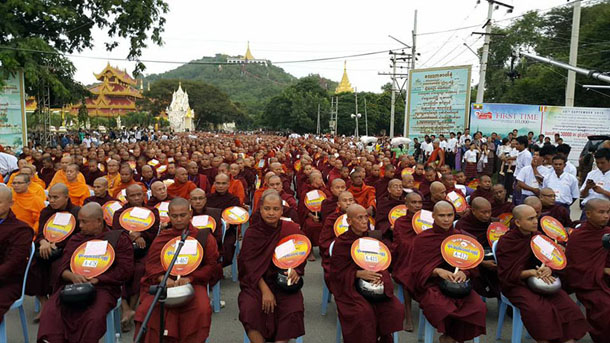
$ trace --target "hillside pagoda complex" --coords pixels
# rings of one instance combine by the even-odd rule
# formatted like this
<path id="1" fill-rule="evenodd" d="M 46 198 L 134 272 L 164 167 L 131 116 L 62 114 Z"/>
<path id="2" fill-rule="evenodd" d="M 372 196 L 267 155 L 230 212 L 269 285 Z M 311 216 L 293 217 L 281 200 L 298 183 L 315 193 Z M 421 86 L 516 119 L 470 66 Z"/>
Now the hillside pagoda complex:
<path id="1" fill-rule="evenodd" d="M 246 53 L 244 55 L 237 58 L 230 58 L 232 57 L 227 58 L 227 63 L 242 64 L 261 64 L 267 66 L 267 60 L 261 59 L 256 59 L 252 54 L 250 48 L 249 43 L 248 41 Z"/>
<path id="2" fill-rule="evenodd" d="M 346 61 L 344 61 L 344 69 L 342 78 L 339 85 L 337 87 L 335 91 L 335 94 L 344 93 L 354 93 L 354 89 L 352 87 L 349 80 L 346 69 Z"/>
<path id="3" fill-rule="evenodd" d="M 93 74 L 99 82 L 87 88 L 93 95 L 85 99 L 85 103 L 89 116 L 114 117 L 136 111 L 136 99 L 142 98 L 141 91 L 137 89 L 137 81 L 133 78 L 125 71 L 108 65 L 98 74 Z M 77 115 L 81 104 L 74 104 L 70 109 L 70 114 Z"/>

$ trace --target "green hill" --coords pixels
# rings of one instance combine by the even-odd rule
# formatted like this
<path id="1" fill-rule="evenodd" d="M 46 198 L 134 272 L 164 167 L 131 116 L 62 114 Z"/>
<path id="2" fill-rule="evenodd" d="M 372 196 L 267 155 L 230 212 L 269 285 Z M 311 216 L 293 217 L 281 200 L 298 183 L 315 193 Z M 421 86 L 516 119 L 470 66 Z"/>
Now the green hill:
<path id="1" fill-rule="evenodd" d="M 215 86 L 228 95 L 232 101 L 246 113 L 251 120 L 260 116 L 269 100 L 273 97 L 278 95 L 287 87 L 296 83 L 297 78 L 286 72 L 282 69 L 269 63 L 267 66 L 259 64 L 236 65 L 230 64 L 197 64 L 197 62 L 225 62 L 229 56 L 217 53 L 215 57 L 205 57 L 164 73 L 148 75 L 145 80 L 153 81 L 163 79 L 195 80 L 204 82 Z M 338 83 L 320 77 L 320 82 L 324 89 L 334 90 Z"/>

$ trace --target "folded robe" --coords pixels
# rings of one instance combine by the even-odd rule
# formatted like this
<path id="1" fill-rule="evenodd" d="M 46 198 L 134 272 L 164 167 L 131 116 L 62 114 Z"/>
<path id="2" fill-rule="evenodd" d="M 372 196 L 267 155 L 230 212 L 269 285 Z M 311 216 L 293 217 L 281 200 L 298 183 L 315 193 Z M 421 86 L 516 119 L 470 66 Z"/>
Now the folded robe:
<path id="1" fill-rule="evenodd" d="M 526 284 L 526 280 L 521 279 L 520 275 L 523 270 L 534 269 L 541 264 L 531 252 L 530 243 L 532 235 L 523 233 L 515 228 L 510 230 L 498 240 L 496 254 L 498 265 L 498 275 L 502 292 L 510 301 L 514 305 L 520 309 L 524 325 L 534 340 L 544 340 L 552 342 L 564 342 L 572 339 L 577 340 L 583 337 L 590 328 L 578 306 L 563 289 L 552 295 L 545 296 L 532 292 Z"/>
<path id="2" fill-rule="evenodd" d="M 184 305 L 174 309 L 166 308 L 164 314 L 166 336 L 170 341 L 181 342 L 204 342 L 209 335 L 211 323 L 211 309 L 207 289 L 208 283 L 216 277 L 220 268 L 218 261 L 219 256 L 216 241 L 212 234 L 208 234 L 207 239 L 203 247 L 204 251 L 202 262 L 196 270 L 185 276 L 190 279 L 195 292 L 194 298 Z M 154 298 L 148 291 L 150 286 L 158 284 L 158 278 L 166 273 L 160 262 L 161 250 L 170 240 L 181 235 L 183 231 L 169 228 L 160 232 L 151 245 L 145 264 L 145 274 L 141 280 L 140 303 L 135 315 L 136 329 L 134 333 L 138 332 L 141 325 Z M 157 342 L 159 335 L 159 305 L 157 304 L 148 325 L 148 329 L 144 342 L 148 343 Z M 196 238 L 199 230 L 190 225 L 188 236 Z"/>
<path id="3" fill-rule="evenodd" d="M 238 298 L 239 310 L 239 319 L 242 323 L 246 332 L 256 329 L 265 339 L 274 341 L 287 340 L 301 336 L 305 334 L 304 323 L 304 310 L 303 297 L 301 291 L 292 294 L 281 291 L 275 283 L 276 274 L 281 271 L 271 262 L 276 247 L 282 238 L 292 234 L 301 234 L 298 224 L 280 220 L 278 227 L 272 227 L 261 220 L 251 224 L 245 234 L 241 252 L 238 258 L 239 271 L 240 291 Z M 262 311 L 262 294 L 258 286 L 258 281 L 262 278 L 274 294 L 277 305 L 272 313 L 266 314 Z M 304 273 L 306 262 L 294 269 L 302 276 Z"/>
<path id="4" fill-rule="evenodd" d="M 404 307 L 393 294 L 393 283 L 388 270 L 380 271 L 384 285 L 384 291 L 390 300 L 372 303 L 365 299 L 355 288 L 356 278 L 356 272 L 361 269 L 352 259 L 350 252 L 352 244 L 359 236 L 350 229 L 335 240 L 332 256 L 330 260 L 330 278 L 329 289 L 335 297 L 344 341 L 352 343 L 363 343 L 378 342 L 378 338 L 382 338 L 380 342 L 388 343 L 392 341 L 392 333 L 403 329 Z M 369 234 L 365 233 L 363 237 Z"/>
<path id="5" fill-rule="evenodd" d="M 610 251 L 603 248 L 601 242 L 602 236 L 610 233 L 610 227 L 599 228 L 595 227 L 588 222 L 584 222 L 581 226 L 570 235 L 569 243 L 566 249 L 567 258 L 569 262 L 565 270 L 565 281 L 568 287 L 575 291 L 577 297 L 586 308 L 587 319 L 592 328 L 589 332 L 594 342 L 606 342 L 610 337 L 610 276 L 604 274 L 604 268 L 610 268 Z"/>
<path id="6" fill-rule="evenodd" d="M 445 230 L 434 224 L 432 228 L 421 233 L 413 241 L 413 247 L 417 247 L 417 253 L 411 253 L 409 262 L 407 267 L 409 275 L 405 281 L 408 291 L 419 304 L 428 320 L 438 331 L 447 335 L 459 342 L 466 341 L 485 334 L 486 330 L 485 316 L 487 311 L 485 305 L 478 294 L 473 291 L 466 297 L 459 299 L 447 297 L 440 290 L 438 284 L 440 278 L 432 277 L 432 273 L 435 268 L 443 268 L 449 270 L 454 270 L 444 260 L 441 254 L 440 246 L 443 240 L 452 235 L 459 232 L 454 229 Z M 465 270 L 464 273 L 471 278 L 476 276 L 476 270 Z"/>

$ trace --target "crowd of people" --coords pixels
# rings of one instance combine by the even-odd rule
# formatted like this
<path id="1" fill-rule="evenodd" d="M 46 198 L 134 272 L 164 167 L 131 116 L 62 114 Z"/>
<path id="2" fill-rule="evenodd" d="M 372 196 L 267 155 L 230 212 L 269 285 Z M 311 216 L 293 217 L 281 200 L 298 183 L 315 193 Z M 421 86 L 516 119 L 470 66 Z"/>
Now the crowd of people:
<path id="1" fill-rule="evenodd" d="M 321 257 L 325 283 L 335 299 L 344 342 L 391 342 L 394 331 L 414 331 L 411 303 L 416 300 L 430 324 L 441 334 L 440 342 L 462 342 L 486 334 L 486 305 L 483 298 L 499 298 L 501 293 L 520 310 L 527 333 L 538 342 L 575 342 L 589 333 L 594 342 L 607 342 L 610 335 L 610 252 L 602 247 L 602 235 L 610 233 L 610 142 L 604 142 L 594 155 L 597 168 L 577 179 L 575 166 L 566 160 L 571 148 L 558 137 L 519 135 L 517 131 L 488 137 L 468 132 L 426 137 L 407 146 L 394 146 L 385 138 L 367 146 L 350 137 L 195 133 L 166 136 L 148 132 L 138 138 L 91 140 L 91 135 L 47 147 L 32 144 L 16 156 L 0 152 L 0 170 L 6 184 L 0 188 L 0 319 L 20 294 L 32 242 L 36 249 L 27 280 L 26 293 L 40 301 L 38 342 L 98 342 L 106 331 L 105 315 L 121 302 L 121 330 L 138 332 L 153 301 L 148 287 L 159 284 L 166 270 L 160 257 L 169 242 L 184 233 L 200 242 L 204 259 L 189 275 L 169 278 L 168 288 L 192 284 L 195 298 L 178 308 L 164 308 L 165 328 L 160 328 L 158 304 L 148 324 L 144 342 L 156 342 L 162 334 L 165 342 L 204 342 L 213 323 L 208 290 L 223 279 L 223 268 L 236 263 L 239 277 L 239 319 L 251 342 L 285 342 L 305 335 L 303 295 L 300 290 L 288 291 L 277 284 L 277 273 L 284 273 L 293 285 L 304 276 L 306 262 L 286 272 L 271 262 L 279 242 L 288 235 L 304 234 L 317 249 L 312 249 L 308 261 Z M 475 269 L 455 271 L 443 258 L 440 247 L 445 238 L 459 233 L 473 237 L 487 250 L 491 249 L 486 235 L 489 225 L 510 214 L 510 230 L 497 241 L 496 260 L 485 260 Z M 538 263 L 529 247 L 533 236 L 544 235 L 539 218 L 550 215 L 571 231 L 566 250 L 567 268 L 557 271 Z M 72 256 L 83 243 L 104 239 L 114 250 L 113 264 L 102 274 L 89 279 L 71 269 Z M 362 237 L 372 237 L 387 246 L 392 256 L 390 268 L 375 272 L 362 269 L 351 256 L 352 244 Z M 66 305 L 60 296 L 66 285 L 92 283 L 97 295 L 89 304 L 78 307 Z M 60 241 L 49 239 L 49 225 L 64 212 L 74 220 L 73 229 Z M 236 205 L 251 213 L 247 224 L 226 224 L 226 230 L 220 229 L 223 211 Z M 526 279 L 535 276 L 550 284 L 560 277 L 563 289 L 551 295 L 541 295 L 528 287 Z M 152 225 L 143 230 L 134 230 L 121 216 L 142 209 L 149 211 Z M 472 292 L 458 299 L 440 289 L 440 280 L 472 284 Z M 354 287 L 359 279 L 384 288 L 384 299 L 373 302 Z M 424 210 L 432 212 L 432 227 L 422 232 L 415 230 L 413 218 Z M 310 209 L 304 199 L 314 190 L 325 195 L 319 211 Z M 193 225 L 192 217 L 207 214 L 219 227 L 202 229 Z M 334 230 L 336 221 L 345 214 L 349 229 L 339 236 Z M 406 205 L 406 213 L 393 222 L 388 214 L 398 205 Z M 466 208 L 457 208 L 450 195 L 460 196 L 468 202 Z M 587 310 L 585 316 L 571 296 L 572 292 Z M 575 201 L 580 203 L 582 216 L 572 213 Z M 394 294 L 396 284 L 405 296 L 399 300 Z"/>

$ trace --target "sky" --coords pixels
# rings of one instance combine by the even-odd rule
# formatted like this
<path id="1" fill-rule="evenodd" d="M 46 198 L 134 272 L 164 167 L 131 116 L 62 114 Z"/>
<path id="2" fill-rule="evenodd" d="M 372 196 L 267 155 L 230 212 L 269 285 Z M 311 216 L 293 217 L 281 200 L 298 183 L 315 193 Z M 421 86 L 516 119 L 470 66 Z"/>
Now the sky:
<path id="1" fill-rule="evenodd" d="M 484 0 L 479 5 L 476 0 L 412 0 L 408 1 L 312 0 L 305 2 L 269 0 L 265 1 L 241 1 L 167 0 L 170 10 L 165 16 L 167 21 L 163 35 L 164 46 L 151 45 L 143 51 L 142 59 L 170 61 L 189 61 L 217 54 L 244 55 L 248 40 L 254 57 L 268 60 L 296 77 L 318 74 L 336 81 L 341 79 L 345 59 L 351 84 L 359 91 L 380 92 L 380 87 L 390 81 L 389 76 L 377 74 L 391 71 L 387 50 L 401 48 L 402 44 L 392 39 L 390 35 L 411 46 L 414 20 L 414 10 L 418 10 L 416 48 L 419 55 L 415 68 L 422 68 L 472 64 L 473 85 L 478 82 L 479 58 L 464 46 L 465 42 L 475 51 L 483 45 L 483 37 L 470 34 L 474 31 L 484 31 L 481 27 L 486 21 L 488 3 Z M 95 82 L 93 73 L 103 70 L 109 58 L 125 59 L 129 47 L 125 40 L 113 51 L 107 53 L 103 43 L 109 39 L 104 31 L 97 29 L 94 33 L 95 47 L 77 55 L 102 58 L 98 59 L 70 57 L 77 68 L 75 79 L 86 85 Z M 511 19 L 532 10 L 547 11 L 552 7 L 565 5 L 567 0 L 502 0 L 515 8 L 511 14 L 503 6 L 493 12 L 493 25 L 504 26 L 510 24 Z M 328 61 L 299 63 L 284 63 L 280 62 L 351 55 L 380 51 L 384 53 L 360 57 L 341 58 Z M 145 75 L 176 69 L 180 64 L 160 63 L 146 63 Z M 135 63 L 127 61 L 109 61 L 114 65 L 132 72 Z M 584 5 L 593 0 L 583 0 Z"/>

